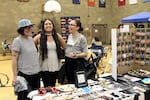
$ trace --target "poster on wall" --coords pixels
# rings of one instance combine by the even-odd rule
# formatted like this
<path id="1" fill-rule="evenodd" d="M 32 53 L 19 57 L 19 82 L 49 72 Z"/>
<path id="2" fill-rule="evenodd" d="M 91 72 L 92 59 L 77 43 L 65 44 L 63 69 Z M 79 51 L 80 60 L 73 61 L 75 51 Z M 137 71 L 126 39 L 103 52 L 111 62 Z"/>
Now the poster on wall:
<path id="1" fill-rule="evenodd" d="M 99 0 L 99 7 L 105 8 L 106 6 L 106 0 Z"/>
<path id="2" fill-rule="evenodd" d="M 118 0 L 118 6 L 124 6 L 126 2 L 126 0 Z"/>
<path id="3" fill-rule="evenodd" d="M 93 7 L 95 6 L 95 2 L 97 1 L 94 0 L 88 0 L 88 6 Z"/>
<path id="4" fill-rule="evenodd" d="M 75 4 L 80 4 L 80 0 L 72 0 L 72 3 Z"/>
<path id="5" fill-rule="evenodd" d="M 150 0 L 143 0 L 143 2 L 150 2 Z"/>

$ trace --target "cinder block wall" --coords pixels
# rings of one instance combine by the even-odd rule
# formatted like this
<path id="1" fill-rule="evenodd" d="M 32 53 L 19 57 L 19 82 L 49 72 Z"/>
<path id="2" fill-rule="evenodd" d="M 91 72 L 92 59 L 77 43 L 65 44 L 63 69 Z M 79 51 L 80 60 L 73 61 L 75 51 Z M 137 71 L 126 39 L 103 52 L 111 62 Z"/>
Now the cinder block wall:
<path id="1" fill-rule="evenodd" d="M 33 23 L 38 24 L 41 19 L 41 15 L 40 0 L 30 0 L 30 2 L 19 2 L 16 0 L 0 0 L 0 42 L 4 40 L 5 39 L 6 39 L 10 42 L 12 42 L 13 38 L 17 36 L 18 35 L 16 31 L 17 30 L 17 26 L 18 20 L 20 20 L 22 18 L 27 18 L 31 19 Z M 36 30 L 35 28 L 34 30 Z"/>
<path id="2" fill-rule="evenodd" d="M 110 40 L 110 32 L 111 28 L 117 27 L 120 23 L 121 18 L 126 17 L 133 14 L 144 11 L 150 11 L 150 2 L 146 3 L 143 3 L 142 0 L 137 0 L 140 2 L 136 5 L 130 5 L 128 4 L 128 0 L 126 0 L 126 5 L 121 7 L 118 7 L 117 2 L 119 0 L 106 0 L 106 8 L 99 8 L 98 5 L 98 0 L 96 0 L 96 4 L 95 7 L 88 7 L 87 4 L 87 0 L 80 0 L 81 2 L 82 3 L 78 5 L 72 4 L 72 0 L 57 0 L 61 5 L 62 6 L 62 10 L 61 13 L 46 13 L 42 14 L 41 11 L 41 1 L 44 1 L 44 3 L 48 0 L 29 0 L 29 2 L 19 2 L 16 0 L 0 0 L 0 42 L 4 40 L 4 39 L 8 40 L 11 43 L 14 37 L 15 37 L 18 35 L 16 31 L 17 29 L 17 22 L 22 18 L 27 18 L 31 19 L 32 22 L 36 24 L 33 30 L 35 32 L 39 31 L 38 30 L 38 26 L 41 20 L 45 18 L 50 18 L 54 20 L 58 31 L 60 34 L 60 17 L 65 16 L 80 16 L 84 28 L 88 27 L 90 31 L 91 29 L 91 25 L 94 24 L 107 24 L 108 26 L 108 35 L 107 33 L 108 39 L 108 44 Z M 103 19 L 100 21 L 98 21 L 99 18 Z"/>

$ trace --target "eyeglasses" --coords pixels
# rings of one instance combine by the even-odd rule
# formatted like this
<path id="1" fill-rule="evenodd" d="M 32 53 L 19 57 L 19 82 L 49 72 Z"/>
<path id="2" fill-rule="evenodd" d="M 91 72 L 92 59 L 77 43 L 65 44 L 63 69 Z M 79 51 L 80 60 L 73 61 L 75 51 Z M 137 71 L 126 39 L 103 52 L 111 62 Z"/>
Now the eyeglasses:
<path id="1" fill-rule="evenodd" d="M 74 24 L 73 24 L 69 24 L 69 26 L 78 26 Z"/>
<path id="2" fill-rule="evenodd" d="M 31 29 L 32 26 L 27 26 L 24 28 Z"/>

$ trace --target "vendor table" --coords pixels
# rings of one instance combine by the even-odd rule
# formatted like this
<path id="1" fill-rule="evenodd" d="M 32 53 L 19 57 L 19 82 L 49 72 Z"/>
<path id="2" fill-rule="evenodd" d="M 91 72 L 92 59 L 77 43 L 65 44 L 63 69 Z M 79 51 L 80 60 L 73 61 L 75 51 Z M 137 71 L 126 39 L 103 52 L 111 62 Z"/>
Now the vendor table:
<path id="1" fill-rule="evenodd" d="M 140 78 L 134 79 L 137 80 L 133 82 L 128 80 L 127 77 L 119 76 L 117 81 L 114 81 L 112 77 L 111 76 L 107 76 L 98 78 L 99 79 L 95 81 L 91 80 L 88 80 L 88 86 L 86 87 L 76 88 L 74 84 L 67 84 L 56 87 L 57 91 L 57 93 L 48 92 L 44 95 L 39 94 L 37 90 L 30 92 L 28 96 L 31 100 L 149 100 L 150 94 L 150 89 L 149 85 L 144 85 L 146 84 L 141 83 Z M 132 81 L 134 78 L 133 76 Z M 131 78 L 130 75 L 129 77 Z"/>

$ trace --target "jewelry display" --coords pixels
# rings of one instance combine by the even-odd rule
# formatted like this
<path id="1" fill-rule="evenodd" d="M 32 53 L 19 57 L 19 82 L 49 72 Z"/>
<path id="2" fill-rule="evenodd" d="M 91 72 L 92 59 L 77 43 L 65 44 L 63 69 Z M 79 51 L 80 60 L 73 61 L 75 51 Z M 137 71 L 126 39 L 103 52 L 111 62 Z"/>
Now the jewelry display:
<path id="1" fill-rule="evenodd" d="M 150 61 L 150 41 L 149 43 L 150 39 L 150 29 L 148 28 L 138 28 L 134 29 L 130 29 L 130 31 L 128 32 L 120 32 L 120 30 L 118 30 L 117 37 L 117 62 L 118 66 L 127 66 L 125 65 L 129 66 L 135 64 L 137 64 L 141 66 L 145 66 L 149 65 Z"/>

